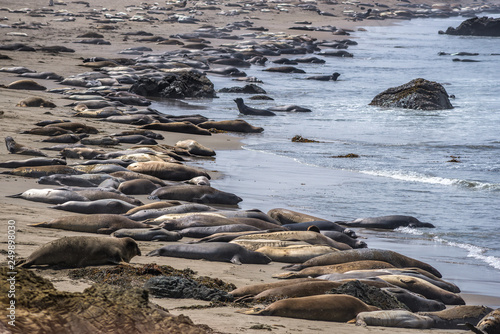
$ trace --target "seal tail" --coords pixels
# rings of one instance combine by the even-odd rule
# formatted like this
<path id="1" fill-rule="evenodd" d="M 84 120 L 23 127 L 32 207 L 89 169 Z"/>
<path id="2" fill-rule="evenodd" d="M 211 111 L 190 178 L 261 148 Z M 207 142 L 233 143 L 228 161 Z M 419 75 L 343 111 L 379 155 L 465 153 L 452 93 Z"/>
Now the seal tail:
<path id="1" fill-rule="evenodd" d="M 41 223 L 27 224 L 27 226 L 40 227 L 49 227 L 48 222 L 39 222 Z"/>
<path id="2" fill-rule="evenodd" d="M 22 193 L 18 193 L 20 194 L 10 195 L 5 196 L 5 197 L 14 198 L 22 198 Z"/>
<path id="3" fill-rule="evenodd" d="M 293 271 L 299 271 L 303 269 L 304 268 L 306 268 L 301 264 L 290 264 L 292 265 L 287 265 L 282 267 L 281 269 L 285 269 Z"/>
<path id="4" fill-rule="evenodd" d="M 156 256 L 160 256 L 160 254 L 159 250 L 154 250 L 152 251 L 147 254 L 146 255 L 146 256 L 151 257 Z"/>

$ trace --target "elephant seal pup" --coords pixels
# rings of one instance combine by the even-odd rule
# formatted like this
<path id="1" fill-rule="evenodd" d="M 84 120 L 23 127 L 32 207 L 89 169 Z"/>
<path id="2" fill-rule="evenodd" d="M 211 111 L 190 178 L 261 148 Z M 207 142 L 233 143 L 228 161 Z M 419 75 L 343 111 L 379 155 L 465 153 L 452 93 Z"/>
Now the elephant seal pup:
<path id="1" fill-rule="evenodd" d="M 47 88 L 37 83 L 36 81 L 27 79 L 21 79 L 23 80 L 18 80 L 11 83 L 7 85 L 0 85 L 0 87 L 9 88 L 7 89 L 26 90 L 46 90 Z"/>
<path id="2" fill-rule="evenodd" d="M 442 310 L 446 308 L 445 304 L 441 302 L 436 300 L 428 299 L 418 294 L 399 287 L 389 287 L 385 288 L 382 288 L 383 291 L 393 296 L 399 301 L 404 304 L 413 312 L 438 311 Z"/>
<path id="3" fill-rule="evenodd" d="M 358 313 L 376 311 L 380 309 L 376 307 L 368 305 L 357 298 L 347 295 L 338 294 L 334 295 L 320 295 L 285 299 L 277 301 L 262 309 L 255 308 L 254 310 L 240 312 L 245 314 L 258 315 L 287 317 L 294 318 L 312 320 L 342 322 L 346 322 L 354 319 Z"/>
<path id="4" fill-rule="evenodd" d="M 217 155 L 215 151 L 209 148 L 202 145 L 196 141 L 191 139 L 186 139 L 188 140 L 178 141 L 175 145 L 175 147 L 183 148 L 183 149 L 187 150 L 190 154 L 202 156 L 212 156 Z"/>
<path id="5" fill-rule="evenodd" d="M 357 315 L 356 320 L 356 326 L 380 326 L 387 327 L 410 328 L 427 329 L 433 327 L 434 321 L 429 317 L 417 314 L 404 310 L 381 310 L 383 311 L 362 312 Z"/>
<path id="6" fill-rule="evenodd" d="M 57 106 L 52 102 L 44 99 L 40 97 L 29 97 L 27 98 L 22 100 L 16 104 L 16 106 L 21 107 L 41 107 L 54 108 Z"/>
<path id="7" fill-rule="evenodd" d="M 320 233 L 338 242 L 341 242 L 346 244 L 350 246 L 355 249 L 358 248 L 368 248 L 367 244 L 363 241 L 356 239 L 353 238 L 342 232 L 329 230 L 321 230 L 320 228 Z"/>
<path id="8" fill-rule="evenodd" d="M 101 200 L 89 201 L 83 201 L 79 202 L 75 201 L 69 201 L 64 203 L 49 207 L 53 209 L 80 213 L 91 214 L 107 213 L 110 214 L 122 214 L 126 212 L 136 206 L 121 200 L 111 199 L 99 199 Z"/>
<path id="9" fill-rule="evenodd" d="M 233 132 L 250 133 L 260 133 L 265 130 L 261 127 L 256 127 L 243 120 L 225 120 L 221 121 L 206 121 L 197 125 L 200 127 L 206 129 L 215 129 L 221 131 Z"/>
<path id="10" fill-rule="evenodd" d="M 150 225 L 134 221 L 120 215 L 114 214 L 89 214 L 85 215 L 77 215 L 65 216 L 53 219 L 50 221 L 33 224 L 28 224 L 28 226 L 50 228 L 89 233 L 109 234 L 120 229 L 137 229 L 150 228 Z"/>
<path id="11" fill-rule="evenodd" d="M 276 116 L 276 114 L 266 109 L 258 109 L 250 107 L 244 104 L 244 102 L 242 98 L 237 98 L 233 101 L 237 104 L 238 109 L 240 113 L 246 115 L 267 116 Z"/>
<path id="12" fill-rule="evenodd" d="M 123 193 L 127 195 L 142 195 L 149 194 L 160 186 L 147 179 L 136 179 L 134 180 L 130 180 L 123 182 L 118 186 L 118 190 Z"/>
<path id="13" fill-rule="evenodd" d="M 245 286 L 237 288 L 231 291 L 230 294 L 237 298 L 248 296 L 254 296 L 266 290 L 272 289 L 285 286 L 292 285 L 304 282 L 313 281 L 325 281 L 311 278 L 301 278 L 299 279 L 293 279 L 284 281 L 280 281 L 269 283 L 262 283 Z"/>
<path id="14" fill-rule="evenodd" d="M 47 166 L 20 167 L 11 170 L 7 172 L 4 172 L 4 174 L 9 174 L 19 176 L 38 178 L 55 174 L 59 174 L 74 175 L 83 174 L 83 172 L 79 171 L 72 167 L 64 165 L 49 165 Z"/>
<path id="15" fill-rule="evenodd" d="M 447 305 L 464 305 L 465 301 L 457 294 L 447 291 L 424 280 L 420 278 L 403 275 L 382 275 L 377 277 L 389 283 L 394 285 L 422 295 L 423 296 L 430 299 L 438 300 L 442 302 Z"/>
<path id="16" fill-rule="evenodd" d="M 500 332 L 500 308 L 490 312 L 483 318 L 480 321 L 476 326 L 470 323 L 466 323 L 466 326 L 472 331 L 477 334 L 494 334 Z"/>
<path id="17" fill-rule="evenodd" d="M 176 241 L 180 240 L 183 236 L 178 232 L 168 231 L 162 228 L 158 227 L 151 228 L 123 228 L 116 231 L 110 235 L 117 238 L 129 237 L 135 240 L 140 241 Z"/>
<path id="18" fill-rule="evenodd" d="M 105 237 L 74 236 L 72 237 L 66 237 L 49 242 L 33 252 L 20 267 L 27 268 L 36 265 L 47 265 L 51 266 L 55 265 L 67 267 L 82 267 L 94 265 L 117 264 L 130 261 L 136 255 L 141 255 L 140 249 L 135 241 L 130 238 L 125 238 L 121 239 Z"/>
<path id="19" fill-rule="evenodd" d="M 138 128 L 141 129 L 146 129 L 163 131 L 172 132 L 186 133 L 190 134 L 207 135 L 212 135 L 209 131 L 198 126 L 190 122 L 186 121 L 181 122 L 161 123 L 152 123 L 143 125 Z"/>
<path id="20" fill-rule="evenodd" d="M 317 266 L 305 268 L 297 272 L 290 272 L 281 274 L 273 275 L 274 278 L 288 279 L 292 278 L 313 277 L 317 277 L 322 275 L 326 275 L 336 273 L 344 273 L 352 270 L 363 269 L 371 269 L 390 268 L 394 268 L 394 266 L 386 262 L 380 261 L 368 260 L 360 261 L 348 262 L 340 264 L 335 265 Z"/>
<path id="21" fill-rule="evenodd" d="M 461 305 L 452 308 L 448 308 L 440 311 L 432 312 L 419 312 L 420 315 L 428 316 L 434 320 L 434 327 L 442 329 L 464 329 L 465 323 L 478 324 L 482 318 L 493 310 L 489 307 L 473 305 Z"/>
<path id="22" fill-rule="evenodd" d="M 202 185 L 209 186 L 211 185 L 209 179 L 205 176 L 198 176 L 185 181 L 185 183 L 195 185 Z"/>
<path id="23" fill-rule="evenodd" d="M 65 189 L 56 189 L 48 188 L 46 189 L 30 189 L 18 194 L 14 195 L 6 196 L 12 198 L 22 198 L 31 201 L 46 203 L 51 204 L 60 204 L 64 203 L 68 201 L 88 201 L 89 199 L 83 195 L 73 191 Z"/>
<path id="24" fill-rule="evenodd" d="M 29 155 L 47 157 L 47 155 L 39 150 L 38 149 L 30 148 L 22 144 L 17 143 L 11 136 L 7 136 L 6 138 L 5 136 L 5 143 L 8 151 L 13 154 L 18 154 Z"/>
<path id="25" fill-rule="evenodd" d="M 388 250 L 362 248 L 364 249 L 354 249 L 341 252 L 341 254 L 337 255 L 335 253 L 323 255 L 305 262 L 301 265 L 295 265 L 285 268 L 288 269 L 297 271 L 307 267 L 327 265 L 364 260 L 375 260 L 388 262 L 396 267 L 402 268 L 409 267 L 415 267 L 420 268 L 440 278 L 442 277 L 439 271 L 430 265 L 415 259 L 408 257 L 396 252 Z"/>
<path id="26" fill-rule="evenodd" d="M 202 170 L 195 168 L 176 163 L 165 162 L 155 161 L 150 161 L 148 162 L 138 162 L 128 165 L 127 169 L 134 172 L 145 174 L 157 177 L 161 179 L 173 181 L 185 181 L 193 178 L 199 176 L 204 176 L 210 179 L 210 177 L 208 173 Z"/>
<path id="27" fill-rule="evenodd" d="M 36 166 L 57 165 L 66 165 L 66 159 L 48 158 L 41 157 L 39 158 L 33 158 L 22 160 L 12 160 L 0 163 L 0 167 L 7 168 L 30 167 Z"/>
<path id="28" fill-rule="evenodd" d="M 260 253 L 248 250 L 238 245 L 226 243 L 204 243 L 200 244 L 180 244 L 168 245 L 148 253 L 147 256 L 164 256 L 194 259 L 202 259 L 210 261 L 229 262 L 236 264 L 267 264 L 272 261 L 266 256 Z"/>
<path id="29" fill-rule="evenodd" d="M 417 218 L 411 216 L 397 215 L 390 215 L 388 216 L 377 217 L 363 218 L 359 218 L 352 221 L 336 221 L 336 223 L 347 226 L 352 227 L 372 228 L 383 229 L 394 229 L 400 227 L 421 227 L 434 228 L 435 226 L 429 223 L 420 222 Z"/>
<path id="30" fill-rule="evenodd" d="M 150 197 L 155 198 L 171 200 L 177 200 L 200 203 L 211 204 L 215 204 L 236 205 L 243 200 L 234 194 L 218 190 L 209 186 L 182 185 L 178 186 L 169 186 L 160 188 L 152 192 Z"/>

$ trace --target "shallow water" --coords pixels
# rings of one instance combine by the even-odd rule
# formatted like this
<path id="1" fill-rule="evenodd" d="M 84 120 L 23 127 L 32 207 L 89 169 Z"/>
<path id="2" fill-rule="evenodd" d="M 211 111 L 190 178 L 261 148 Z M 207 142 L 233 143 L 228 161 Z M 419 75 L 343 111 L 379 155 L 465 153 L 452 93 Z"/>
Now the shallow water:
<path id="1" fill-rule="evenodd" d="M 233 99 L 242 95 L 218 93 L 218 99 L 187 101 L 206 109 L 198 111 L 214 120 L 243 118 L 253 125 L 266 128 L 263 134 L 245 135 L 245 151 L 222 151 L 217 153 L 217 161 L 203 163 L 208 167 L 226 173 L 225 179 L 214 181 L 214 186 L 237 194 L 245 200 L 239 205 L 246 209 L 255 207 L 264 211 L 276 207 L 285 207 L 334 220 L 347 220 L 363 217 L 396 214 L 411 215 L 435 225 L 435 229 L 401 229 L 386 232 L 359 230 L 358 234 L 365 236 L 370 247 L 390 248 L 432 263 L 466 292 L 500 296 L 500 238 L 498 232 L 500 221 L 500 122 L 499 76 L 500 60 L 499 38 L 438 35 L 437 31 L 458 26 L 465 18 L 456 17 L 447 19 L 417 19 L 390 26 L 369 26 L 366 32 L 357 32 L 349 36 L 360 44 L 348 48 L 354 58 L 324 57 L 326 64 L 299 64 L 308 74 L 285 74 L 262 72 L 263 67 L 253 66 L 245 72 L 262 80 L 261 86 L 276 101 L 254 101 L 245 99 L 246 104 L 258 108 L 280 105 L 295 104 L 312 109 L 313 113 L 281 113 L 275 117 L 240 116 Z M 400 109 L 384 109 L 367 105 L 373 97 L 387 88 L 397 86 L 419 77 L 442 83 L 449 94 L 457 96 L 451 101 L 455 108 L 450 110 L 419 111 Z M 309 75 L 342 73 L 337 82 L 320 82 L 303 79 Z M 217 88 L 244 85 L 227 78 L 209 76 Z M 317 140 L 321 143 L 292 143 L 290 139 L 295 135 Z M 194 111 L 173 111 L 165 104 L 159 102 L 152 106 L 167 113 L 190 113 Z M 478 56 L 439 56 L 440 51 L 449 53 L 462 52 L 478 52 Z M 359 154 L 359 159 L 333 158 L 348 153 Z M 453 62 L 452 58 L 473 59 L 480 62 Z M 453 157 L 460 162 L 449 162 Z"/>

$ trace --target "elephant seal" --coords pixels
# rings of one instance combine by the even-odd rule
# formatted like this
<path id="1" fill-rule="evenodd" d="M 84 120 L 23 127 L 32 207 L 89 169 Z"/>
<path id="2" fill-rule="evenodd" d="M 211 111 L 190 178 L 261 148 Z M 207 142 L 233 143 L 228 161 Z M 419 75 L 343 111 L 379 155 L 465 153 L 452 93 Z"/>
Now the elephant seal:
<path id="1" fill-rule="evenodd" d="M 312 112 L 312 110 L 307 108 L 302 107 L 295 105 L 286 105 L 282 106 L 277 106 L 268 108 L 268 110 L 275 112 Z"/>
<path id="2" fill-rule="evenodd" d="M 430 299 L 438 300 L 442 302 L 447 305 L 464 305 L 465 301 L 457 294 L 447 291 L 424 280 L 420 278 L 403 275 L 380 275 L 379 278 L 389 283 L 394 285 L 422 295 L 423 296 Z"/>
<path id="3" fill-rule="evenodd" d="M 79 133 L 96 134 L 99 132 L 97 128 L 87 125 L 83 123 L 75 122 L 62 122 L 64 123 L 59 123 L 46 125 L 46 127 L 55 126 L 59 127 L 64 129 L 73 131 L 75 133 Z"/>
<path id="4" fill-rule="evenodd" d="M 40 156 L 47 157 L 47 155 L 39 150 L 38 149 L 30 148 L 22 144 L 17 143 L 11 136 L 6 136 L 5 139 L 6 146 L 8 151 L 13 154 L 20 154 L 27 155 Z"/>
<path id="5" fill-rule="evenodd" d="M 262 309 L 257 308 L 249 311 L 241 312 L 245 314 L 286 317 L 311 320 L 342 322 L 346 322 L 354 319 L 358 313 L 376 311 L 380 309 L 376 307 L 368 305 L 357 298 L 348 295 L 336 294 L 328 295 L 309 296 L 305 297 L 291 298 L 277 301 Z"/>
<path id="6" fill-rule="evenodd" d="M 33 128 L 29 130 L 21 132 L 21 134 L 32 134 L 37 135 L 52 136 L 56 136 L 66 134 L 72 134 L 72 131 L 64 129 L 55 126 L 53 127 L 41 127 Z"/>
<path id="7" fill-rule="evenodd" d="M 133 197 L 125 195 L 115 190 L 114 191 L 110 191 L 99 189 L 94 189 L 84 188 L 80 190 L 77 190 L 78 194 L 85 196 L 88 200 L 92 201 L 104 199 L 113 199 L 120 200 L 126 202 L 135 206 L 142 205 L 144 204 L 141 201 Z"/>
<path id="8" fill-rule="evenodd" d="M 394 268 L 394 266 L 388 263 L 383 261 L 367 260 L 363 260 L 359 261 L 349 262 L 333 265 L 317 266 L 305 268 L 297 272 L 290 272 L 281 274 L 273 275 L 274 278 L 288 279 L 292 278 L 313 277 L 317 277 L 322 275 L 326 275 L 334 273 L 344 273 L 352 270 L 363 269 L 371 269 L 390 268 Z"/>
<path id="9" fill-rule="evenodd" d="M 152 123 L 143 125 L 138 128 L 141 129 L 147 129 L 163 131 L 172 132 L 186 133 L 190 134 L 207 135 L 212 135 L 209 131 L 198 126 L 190 122 L 186 121 L 181 122 L 161 123 Z"/>
<path id="10" fill-rule="evenodd" d="M 178 232 L 184 237 L 197 238 L 203 238 L 214 234 L 221 233 L 233 232 L 256 231 L 263 231 L 255 227 L 243 224 L 237 224 L 233 223 L 228 225 L 214 226 L 192 227 L 183 229 Z"/>
<path id="11" fill-rule="evenodd" d="M 330 75 L 326 75 L 310 76 L 305 79 L 309 80 L 313 80 L 326 81 L 337 81 L 337 78 L 341 75 L 337 72 L 334 72 L 334 73 Z"/>
<path id="12" fill-rule="evenodd" d="M 472 331 L 477 334 L 494 334 L 500 332 L 500 308 L 490 312 L 483 318 L 480 321 L 476 326 L 470 323 L 466 323 L 466 326 Z"/>
<path id="13" fill-rule="evenodd" d="M 347 236 L 353 239 L 357 238 L 355 232 L 340 225 L 336 223 L 330 221 L 322 220 L 316 221 L 311 221 L 299 223 L 284 224 L 282 225 L 290 230 L 297 231 L 304 231 L 308 230 L 311 226 L 315 226 L 320 230 L 335 231 L 343 233 Z"/>
<path id="14" fill-rule="evenodd" d="M 209 204 L 215 204 L 236 205 L 243 200 L 234 194 L 218 190 L 209 186 L 179 185 L 181 186 L 170 186 L 159 188 L 151 193 L 151 197 L 156 197 L 160 199 L 175 200 Z"/>
<path id="15" fill-rule="evenodd" d="M 134 172 L 139 173 L 150 175 L 157 177 L 161 179 L 175 181 L 185 181 L 193 178 L 199 176 L 204 176 L 210 179 L 210 177 L 208 173 L 202 170 L 195 168 L 176 163 L 165 162 L 155 161 L 151 161 L 147 162 L 138 162 L 128 165 L 127 169 Z"/>
<path id="16" fill-rule="evenodd" d="M 65 189 L 54 189 L 48 188 L 46 189 L 30 189 L 18 194 L 14 195 L 6 196 L 12 198 L 22 198 L 31 201 L 46 203 L 51 204 L 60 204 L 64 203 L 68 201 L 88 201 L 89 199 L 83 195 L 73 191 Z"/>
<path id="17" fill-rule="evenodd" d="M 196 141 L 191 139 L 186 139 L 188 140 L 179 141 L 174 145 L 177 147 L 182 148 L 188 151 L 190 154 L 202 156 L 212 156 L 216 155 L 215 151 L 209 148 L 202 145 Z"/>
<path id="18" fill-rule="evenodd" d="M 183 230 L 188 228 L 207 227 L 213 227 L 228 226 L 236 224 L 234 220 L 230 219 L 218 214 L 217 211 L 211 211 L 207 212 L 192 212 L 185 215 L 175 215 L 171 220 L 168 214 L 157 217 L 154 221 L 159 224 L 164 228 L 168 230 Z"/>
<path id="19" fill-rule="evenodd" d="M 242 98 L 237 98 L 233 101 L 237 104 L 238 109 L 240 113 L 246 115 L 267 116 L 276 116 L 276 114 L 271 111 L 264 109 L 258 109 L 250 107 L 244 104 L 244 102 Z"/>
<path id="20" fill-rule="evenodd" d="M 305 71 L 292 66 L 279 66 L 277 67 L 272 67 L 264 69 L 263 71 L 273 72 L 288 73 L 306 73 Z"/>
<path id="21" fill-rule="evenodd" d="M 408 257 L 396 252 L 388 250 L 374 249 L 362 248 L 364 249 L 353 249 L 344 251 L 337 255 L 336 253 L 328 254 L 314 258 L 305 262 L 301 265 L 295 265 L 287 267 L 285 269 L 294 270 L 300 270 L 307 267 L 327 265 L 364 260 L 375 260 L 388 262 L 396 267 L 402 268 L 409 267 L 415 267 L 420 268 L 440 278 L 442 277 L 439 271 L 430 265 L 415 259 Z"/>
<path id="22" fill-rule="evenodd" d="M 29 97 L 27 98 L 22 100 L 16 104 L 16 106 L 21 107 L 40 107 L 55 108 L 56 106 L 53 102 L 46 100 L 41 97 Z"/>
<path id="23" fill-rule="evenodd" d="M 149 194 L 160 186 L 149 180 L 145 179 L 136 179 L 134 180 L 130 180 L 120 183 L 118 190 L 123 193 L 127 195 L 142 195 Z"/>
<path id="24" fill-rule="evenodd" d="M 65 147 L 67 148 L 62 148 L 60 151 L 61 156 L 68 158 L 77 159 L 93 159 L 97 157 L 99 155 L 105 153 L 105 151 L 98 149 L 94 149 L 86 147 L 73 147 L 75 148 Z M 47 149 L 49 148 L 44 148 Z"/>
<path id="25" fill-rule="evenodd" d="M 111 199 L 100 199 L 102 200 L 88 201 L 83 201 L 79 202 L 75 201 L 69 201 L 64 203 L 49 207 L 53 209 L 80 213 L 93 214 L 105 213 L 112 214 L 121 214 L 126 212 L 136 206 L 121 200 Z"/>
<path id="26" fill-rule="evenodd" d="M 205 176 L 198 176 L 185 181 L 185 183 L 195 185 L 202 185 L 209 186 L 211 185 L 209 179 Z"/>
<path id="27" fill-rule="evenodd" d="M 129 216 L 139 211 L 143 210 L 158 209 L 172 207 L 181 205 L 182 203 L 178 201 L 158 201 L 160 202 L 156 202 L 145 204 L 141 206 L 136 207 L 126 212 L 125 215 Z"/>
<path id="28" fill-rule="evenodd" d="M 254 296 L 266 290 L 272 289 L 285 286 L 292 285 L 299 283 L 311 281 L 324 281 L 320 280 L 311 278 L 302 278 L 298 279 L 292 279 L 284 281 L 280 281 L 269 283 L 262 283 L 245 286 L 237 288 L 231 291 L 230 294 L 237 298 L 248 296 Z"/>
<path id="29" fill-rule="evenodd" d="M 117 171 L 119 172 L 114 172 L 109 174 L 110 176 L 121 179 L 128 180 L 141 179 L 145 179 L 149 180 L 154 183 L 157 184 L 164 186 L 167 185 L 164 181 L 154 176 L 144 174 L 136 172 L 128 171 Z"/>
<path id="30" fill-rule="evenodd" d="M 383 311 L 362 312 L 357 315 L 356 320 L 356 326 L 380 326 L 387 327 L 410 328 L 427 329 L 433 327 L 434 321 L 429 317 L 417 314 L 404 310 L 381 310 Z"/>
<path id="31" fill-rule="evenodd" d="M 343 282 L 327 281 L 321 280 L 314 281 L 308 281 L 267 289 L 254 296 L 246 296 L 236 300 L 236 302 L 245 301 L 259 301 L 263 299 L 274 300 L 288 298 L 293 298 L 326 294 L 329 291 L 337 288 L 346 283 Z"/>
<path id="32" fill-rule="evenodd" d="M 183 237 L 180 233 L 176 232 L 168 231 L 162 228 L 158 227 L 151 228 L 124 228 L 117 230 L 110 235 L 117 238 L 129 237 L 135 240 L 142 241 L 178 241 Z"/>
<path id="33" fill-rule="evenodd" d="M 245 236 L 237 238 L 233 241 L 240 239 L 267 239 L 297 241 L 303 241 L 313 245 L 326 245 L 335 248 L 339 250 L 348 250 L 352 248 L 348 245 L 337 242 L 316 232 L 310 231 L 280 231 L 276 232 L 261 234 L 257 234 L 249 236 Z"/>
<path id="34" fill-rule="evenodd" d="M 55 174 L 61 174 L 74 175 L 83 174 L 83 172 L 79 171 L 72 167 L 64 165 L 49 165 L 47 166 L 19 167 L 3 173 L 19 176 L 38 178 Z"/>
<path id="35" fill-rule="evenodd" d="M 66 159 L 48 158 L 41 157 L 39 158 L 33 158 L 22 160 L 12 160 L 0 163 L 0 167 L 7 168 L 30 167 L 36 166 L 57 165 L 66 165 Z"/>
<path id="36" fill-rule="evenodd" d="M 38 179 L 37 183 L 41 184 L 45 184 L 65 186 L 91 187 L 95 187 L 105 180 L 113 178 L 106 174 L 83 174 L 77 175 L 55 174 L 50 174 L 52 175 L 43 176 Z"/>
<path id="37" fill-rule="evenodd" d="M 150 225 L 134 221 L 120 215 L 114 214 L 88 214 L 86 215 L 77 215 L 65 216 L 53 219 L 49 221 L 33 224 L 28 224 L 28 226 L 50 228 L 81 232 L 91 233 L 108 234 L 121 229 L 142 229 L 152 227 Z"/>
<path id="38" fill-rule="evenodd" d="M 125 238 L 121 239 L 104 237 L 74 236 L 72 237 L 65 237 L 50 242 L 42 246 L 33 252 L 20 267 L 27 268 L 36 265 L 47 265 L 51 266 L 55 265 L 67 267 L 82 267 L 94 265 L 117 264 L 124 262 L 129 262 L 136 255 L 141 255 L 140 249 L 135 241 L 130 238 Z"/>
<path id="39" fill-rule="evenodd" d="M 65 134 L 64 134 L 52 136 L 46 139 L 42 140 L 42 142 L 65 143 L 75 143 L 80 141 L 87 136 L 89 135 L 87 134 L 77 134 L 67 133 Z"/>
<path id="40" fill-rule="evenodd" d="M 138 221 L 142 221 L 147 219 L 152 220 L 160 217 L 164 215 L 190 213 L 210 211 L 216 211 L 216 209 L 206 205 L 194 203 L 183 204 L 177 201 L 166 201 L 168 202 L 179 203 L 175 205 L 162 205 L 156 208 L 154 207 L 146 207 L 135 212 L 126 214 L 130 219 Z M 155 223 L 160 224 L 163 220 L 162 218 Z M 161 203 L 166 203 L 164 202 L 158 202 Z"/>
<path id="41" fill-rule="evenodd" d="M 346 244 L 355 249 L 358 248 L 368 248 L 367 244 L 363 241 L 356 239 L 353 238 L 342 232 L 329 230 L 321 230 L 320 228 L 320 233 L 338 242 L 341 242 Z M 285 224 L 284 227 L 286 227 Z"/>
<path id="42" fill-rule="evenodd" d="M 23 79 L 22 80 L 18 80 L 11 83 L 7 85 L 0 85 L 0 87 L 3 86 L 4 88 L 20 90 L 46 90 L 47 88 L 34 81 L 35 80 Z"/>
<path id="43" fill-rule="evenodd" d="M 467 323 L 474 324 L 478 324 L 482 318 L 493 310 L 489 307 L 473 305 L 461 305 L 452 308 L 448 308 L 440 311 L 432 312 L 419 312 L 419 314 L 427 316 L 433 319 L 435 328 L 448 329 L 464 329 L 464 325 Z"/>
<path id="44" fill-rule="evenodd" d="M 303 213 L 298 212 L 287 209 L 276 208 L 268 211 L 268 215 L 273 218 L 279 221 L 282 225 L 288 224 L 292 224 L 316 221 L 329 221 L 327 220 Z M 322 227 L 318 226 L 321 230 Z M 308 229 L 306 227 L 304 230 Z"/>
<path id="45" fill-rule="evenodd" d="M 421 222 L 416 218 L 411 216 L 397 215 L 390 215 L 388 216 L 377 217 L 363 218 L 359 218 L 352 221 L 335 221 L 339 224 L 344 225 L 351 227 L 373 228 L 382 229 L 394 229 L 400 227 L 423 227 L 432 228 L 436 227 L 433 224 Z"/>
<path id="46" fill-rule="evenodd" d="M 445 304 L 441 302 L 436 300 L 428 299 L 418 294 L 399 287 L 388 287 L 386 288 L 382 288 L 383 291 L 393 296 L 399 301 L 404 304 L 413 312 L 434 311 L 438 311 L 442 310 L 446 308 Z"/>
<path id="47" fill-rule="evenodd" d="M 332 252 L 336 252 L 338 250 L 329 246 L 319 245 L 292 245 L 283 247 L 264 246 L 254 250 L 266 255 L 274 262 L 295 263 L 300 263 L 317 256 Z"/>
<path id="48" fill-rule="evenodd" d="M 250 251 L 238 245 L 226 243 L 203 243 L 201 244 L 180 244 L 168 245 L 148 253 L 147 256 L 164 256 L 185 258 L 192 259 L 202 259 L 210 261 L 229 262 L 236 264 L 267 264 L 272 261 L 266 256 L 257 252 Z"/>
<path id="49" fill-rule="evenodd" d="M 260 133 L 265 130 L 261 127 L 256 127 L 243 120 L 225 120 L 221 121 L 206 121 L 197 125 L 200 127 L 206 129 L 215 129 L 221 131 L 235 132 L 248 133 Z"/>

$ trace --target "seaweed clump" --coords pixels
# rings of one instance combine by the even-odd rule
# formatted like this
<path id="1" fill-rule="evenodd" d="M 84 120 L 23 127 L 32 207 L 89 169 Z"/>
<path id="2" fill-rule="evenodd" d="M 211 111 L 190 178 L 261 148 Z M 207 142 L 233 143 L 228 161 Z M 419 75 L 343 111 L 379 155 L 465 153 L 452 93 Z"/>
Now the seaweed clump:
<path id="1" fill-rule="evenodd" d="M 299 135 L 295 135 L 292 139 L 291 141 L 293 142 L 310 143 L 319 143 L 319 141 L 308 139 L 303 137 Z"/>

